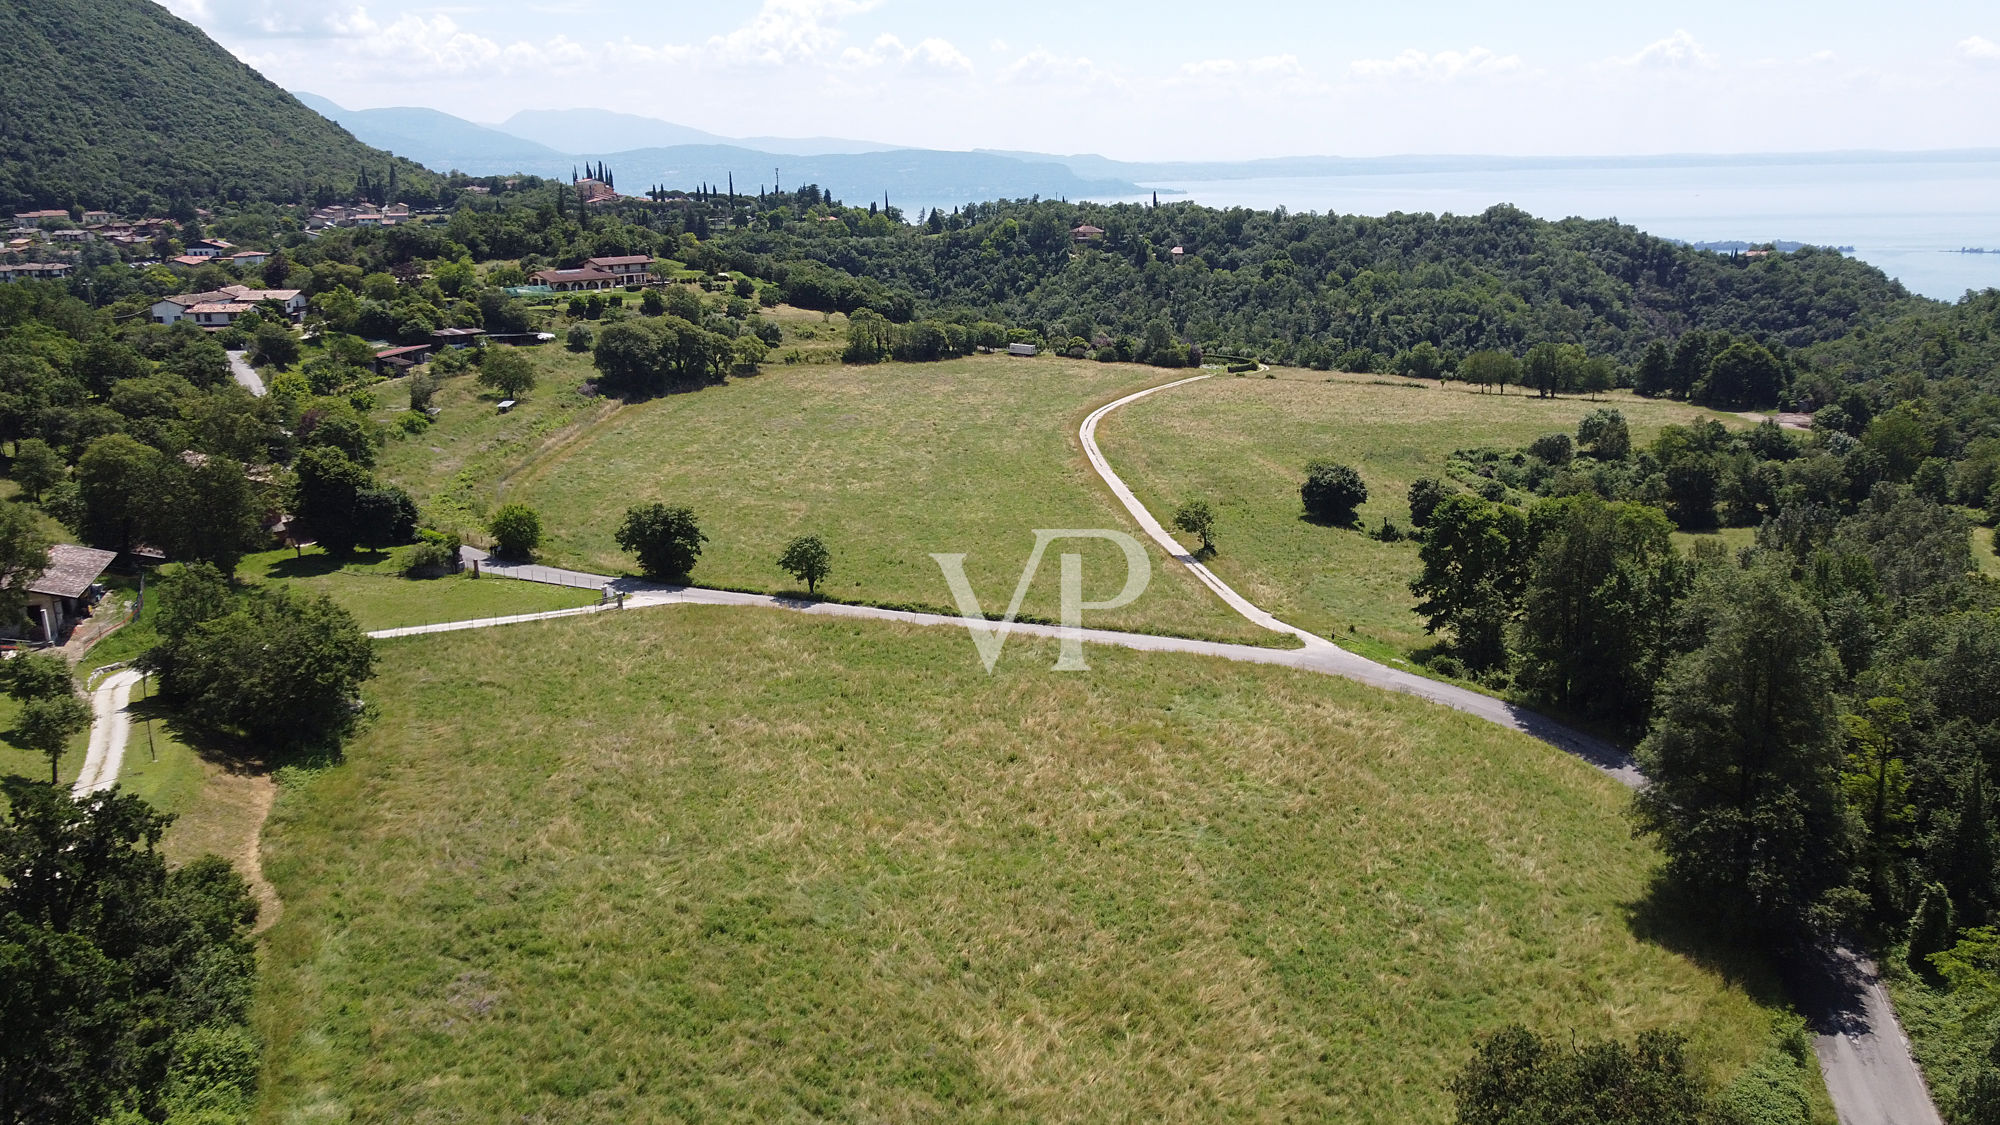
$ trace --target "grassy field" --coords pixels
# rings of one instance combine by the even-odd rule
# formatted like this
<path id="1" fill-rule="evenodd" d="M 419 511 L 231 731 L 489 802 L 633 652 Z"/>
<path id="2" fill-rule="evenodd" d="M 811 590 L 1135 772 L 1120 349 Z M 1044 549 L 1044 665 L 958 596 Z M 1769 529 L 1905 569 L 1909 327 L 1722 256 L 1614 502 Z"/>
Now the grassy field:
<path id="1" fill-rule="evenodd" d="M 1589 1037 L 1669 1024 L 1692 1031 L 1698 1064 L 1724 1081 L 1764 1045 L 1771 1014 L 1737 984 L 1677 953 L 1676 912 L 1648 900 L 1655 855 L 1631 838 L 1623 788 L 1540 744 L 1437 707 L 1305 673 L 1098 649 L 1089 675 L 1051 674 L 1049 645 L 1017 640 L 989 678 L 962 633 L 691 606 L 389 642 L 369 697 L 380 713 L 340 765 L 284 789 L 265 836 L 264 862 L 286 905 L 267 942 L 256 1019 L 269 1048 L 259 1121 L 1107 1120 L 1319 1119 L 1436 1122 L 1449 1117 L 1444 1085 L 1481 1033 L 1512 1020 Z"/>
<path id="2" fill-rule="evenodd" d="M 547 611 L 597 603 L 599 592 L 487 577 L 474 579 L 469 573 L 424 580 L 404 579 L 397 570 L 391 553 L 362 552 L 343 560 L 309 548 L 300 558 L 288 549 L 246 557 L 237 574 L 244 581 L 284 586 L 304 594 L 326 594 L 353 614 L 363 629 L 370 630 Z"/>
<path id="3" fill-rule="evenodd" d="M 1573 431 L 1579 418 L 1607 402 L 1441 390 L 1434 384 L 1279 370 L 1276 379 L 1219 377 L 1144 399 L 1108 416 L 1100 426 L 1099 441 L 1112 464 L 1150 510 L 1163 516 L 1187 498 L 1206 497 L 1218 512 L 1217 551 L 1208 565 L 1246 597 L 1283 619 L 1380 659 L 1399 660 L 1429 643 L 1406 583 L 1418 573 L 1417 543 L 1382 543 L 1359 531 L 1323 528 L 1303 519 L 1298 490 L 1306 461 L 1323 456 L 1359 469 L 1371 493 L 1360 515 L 1371 531 L 1386 518 L 1408 528 L 1407 487 L 1420 476 L 1442 476 L 1447 455 L 1459 447 L 1518 447 L 1547 432 Z M 1650 440 L 1661 426 L 1706 415 L 1740 427 L 1744 420 L 1678 404 L 1615 396 L 1609 401 L 1626 415 L 1635 443 Z"/>
<path id="4" fill-rule="evenodd" d="M 548 368 L 544 392 L 507 417 L 473 407 L 469 381 L 458 380 L 440 396 L 445 418 L 432 432 L 392 444 L 383 457 L 384 475 L 410 489 L 427 511 L 485 512 L 500 498 L 528 502 L 543 518 L 543 561 L 616 574 L 634 565 L 612 538 L 627 506 L 657 500 L 693 506 L 710 540 L 693 578 L 699 583 L 770 592 L 796 588 L 774 562 L 792 536 L 819 533 L 834 551 L 833 575 L 821 592 L 848 600 L 949 609 L 955 604 L 932 552 L 966 553 L 966 573 L 986 609 L 1003 612 L 1040 528 L 1137 530 L 1090 471 L 1074 437 L 1080 419 L 1094 404 L 1173 374 L 1144 368 L 1048 358 L 1020 360 L 991 356 L 924 365 L 766 367 L 765 373 L 720 386 L 624 407 L 568 404 L 559 388 L 588 377 L 583 359 L 544 347 L 536 359 Z M 1240 620 L 1156 549 L 1148 548 L 1154 571 L 1150 590 L 1125 610 L 1093 613 L 1085 623 L 1267 644 L 1275 637 Z M 1109 598 L 1123 582 L 1123 555 L 1110 543 L 1091 541 L 1055 548 L 1083 554 L 1087 600 Z M 1059 615 L 1059 561 L 1049 556 L 1029 592 L 1023 613 L 1050 620 Z"/>

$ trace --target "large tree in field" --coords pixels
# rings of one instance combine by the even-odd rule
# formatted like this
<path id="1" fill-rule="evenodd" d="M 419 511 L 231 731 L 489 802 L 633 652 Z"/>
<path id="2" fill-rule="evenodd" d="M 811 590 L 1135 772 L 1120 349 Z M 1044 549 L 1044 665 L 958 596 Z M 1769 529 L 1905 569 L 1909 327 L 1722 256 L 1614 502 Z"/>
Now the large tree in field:
<path id="1" fill-rule="evenodd" d="M 351 614 L 323 596 L 302 599 L 280 589 L 253 588 L 239 603 L 224 603 L 197 591 L 210 611 L 229 610 L 207 620 L 175 619 L 173 635 L 162 629 L 163 643 L 146 656 L 147 667 L 159 673 L 161 693 L 191 719 L 210 729 L 239 732 L 282 748 L 336 748 L 359 721 L 359 686 L 373 675 L 373 649 Z"/>
<path id="2" fill-rule="evenodd" d="M 1760 568 L 1747 571 L 1720 570 L 1704 577 L 1692 602 L 1693 619 L 1705 628 L 1706 641 L 1669 665 L 1657 694 L 1653 728 L 1639 748 L 1639 761 L 1651 782 L 1635 799 L 1640 829 L 1658 838 L 1671 876 L 1741 922 L 1779 930 L 1804 923 L 1846 877 L 1850 832 L 1841 784 L 1843 739 L 1834 696 L 1840 671 L 1817 612 L 1780 573 Z"/>
<path id="3" fill-rule="evenodd" d="M 302 451 L 295 464 L 296 480 L 293 491 L 292 511 L 301 520 L 323 550 L 337 554 L 349 552 L 362 537 L 360 495 L 373 488 L 375 482 L 366 468 L 357 464 L 337 448 L 316 447 Z"/>
<path id="4" fill-rule="evenodd" d="M 654 503 L 629 508 L 615 538 L 619 546 L 637 556 L 642 573 L 648 578 L 665 581 L 685 580 L 698 560 L 707 538 L 700 530 L 691 508 Z"/>

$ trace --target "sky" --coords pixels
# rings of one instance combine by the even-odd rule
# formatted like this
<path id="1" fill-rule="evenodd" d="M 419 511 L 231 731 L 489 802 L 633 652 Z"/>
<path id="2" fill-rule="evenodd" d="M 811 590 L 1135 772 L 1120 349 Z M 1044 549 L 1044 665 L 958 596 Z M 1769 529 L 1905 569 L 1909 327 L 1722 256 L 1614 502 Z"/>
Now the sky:
<path id="1" fill-rule="evenodd" d="M 439 5 L 391 0 L 159 0 L 283 87 L 320 94 L 349 107 L 423 106 L 490 123 L 523 109 L 599 107 L 653 116 L 728 136 L 836 136 L 943 149 L 1000 148 L 1152 160 L 1431 153 L 1569 155 L 2000 147 L 2000 6 L 1989 1 L 1689 0 L 1680 3 L 1298 2 L 1015 0 L 1002 4 L 892 0 L 519 0 Z"/>

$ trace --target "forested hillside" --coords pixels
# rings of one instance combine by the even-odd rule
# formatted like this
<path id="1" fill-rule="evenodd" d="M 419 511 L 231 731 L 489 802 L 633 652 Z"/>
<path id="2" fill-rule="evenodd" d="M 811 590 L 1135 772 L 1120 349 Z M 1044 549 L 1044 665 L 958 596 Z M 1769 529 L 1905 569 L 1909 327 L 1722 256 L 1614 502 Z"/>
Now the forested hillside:
<path id="1" fill-rule="evenodd" d="M 1191 342 L 1264 352 L 1275 360 L 1313 366 L 1375 366 L 1422 342 L 1461 355 L 1484 348 L 1520 351 L 1539 340 L 1570 343 L 1632 365 L 1650 343 L 1697 327 L 1728 331 L 1791 349 L 1834 338 L 1878 316 L 1923 304 L 1876 268 L 1829 251 L 1735 258 L 1694 250 L 1607 220 L 1544 221 L 1504 205 L 1474 216 L 1392 215 L 1380 218 L 1211 209 L 1192 204 L 1114 206 L 1018 201 L 975 205 L 878 238 L 753 221 L 718 241 L 736 264 L 781 272 L 792 263 L 821 262 L 887 290 L 886 299 L 906 301 L 922 316 L 967 311 L 1012 323 L 1061 326 L 1060 336 L 1139 333 L 1157 319 Z M 1070 232 L 1087 223 L 1103 235 L 1080 245 Z"/>
<path id="2" fill-rule="evenodd" d="M 0 0 L 0 208 L 61 207 L 76 205 L 142 215 L 183 199 L 196 203 L 256 199 L 292 202 L 349 195 L 361 173 L 380 183 L 394 173 L 407 199 L 431 192 L 438 178 L 420 166 L 364 145 L 235 58 L 197 29 L 150 0 Z"/>

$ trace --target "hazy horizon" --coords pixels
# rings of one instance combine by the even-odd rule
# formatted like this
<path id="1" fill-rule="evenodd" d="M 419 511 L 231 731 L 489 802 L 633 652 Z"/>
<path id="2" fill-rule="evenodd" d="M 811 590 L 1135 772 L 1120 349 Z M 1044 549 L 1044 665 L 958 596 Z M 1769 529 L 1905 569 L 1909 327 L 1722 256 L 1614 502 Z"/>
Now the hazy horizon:
<path id="1" fill-rule="evenodd" d="M 447 6 L 411 0 L 161 0 L 267 76 L 350 107 L 420 106 L 487 123 L 524 109 L 602 108 L 645 114 L 727 136 L 851 137 L 904 147 L 1102 154 L 1113 159 L 1234 161 L 1278 156 L 1742 154 L 1767 151 L 1942 150 L 2000 145 L 2000 13 L 1969 0 L 1937 0 L 1900 7 L 1892 21 L 1860 2 L 1744 4 L 1690 0 L 1666 15 L 1570 1 L 1504 11 L 1462 1 L 1385 9 L 1345 3 L 1263 5 L 1251 19 L 1189 0 L 1096 7 L 1028 0 L 1000 9 L 899 0 L 795 0 L 618 8 L 599 0 L 523 0 Z"/>

